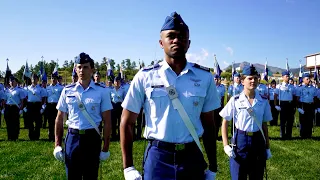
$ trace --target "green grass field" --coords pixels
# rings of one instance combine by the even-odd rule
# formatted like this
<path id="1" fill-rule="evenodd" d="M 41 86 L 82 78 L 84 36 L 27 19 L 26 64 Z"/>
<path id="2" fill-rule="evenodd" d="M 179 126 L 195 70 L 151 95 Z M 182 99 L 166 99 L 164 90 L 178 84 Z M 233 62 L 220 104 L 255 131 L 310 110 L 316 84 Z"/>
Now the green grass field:
<path id="1" fill-rule="evenodd" d="M 41 179 L 66 179 L 64 165 L 56 160 L 53 156 L 54 142 L 47 142 L 47 129 L 41 129 L 41 136 L 39 141 L 29 141 L 28 136 L 28 130 L 21 128 L 19 140 L 15 142 L 7 141 L 7 137 L 5 124 L 3 121 L 0 130 L 0 179 L 19 179 L 30 179 L 34 180 Z M 282 180 L 288 180 L 295 179 L 299 180 L 314 179 L 319 179 L 320 175 L 320 127 L 316 128 L 313 139 L 301 140 L 297 138 L 293 140 L 287 140 L 285 141 L 279 140 L 279 126 L 275 127 L 269 127 L 271 142 L 271 149 L 273 157 L 267 162 L 268 179 Z M 103 179 L 123 179 L 122 162 L 119 142 L 112 142 L 110 147 L 111 157 L 107 161 L 103 163 L 102 170 Z M 222 142 L 217 142 L 217 153 L 219 169 L 217 175 L 217 179 L 230 179 L 228 158 L 223 151 Z M 134 143 L 134 158 L 136 168 L 141 171 L 142 160 L 145 145 L 145 141 L 138 141 Z M 293 128 L 293 136 L 298 138 L 298 131 L 296 127 Z"/>

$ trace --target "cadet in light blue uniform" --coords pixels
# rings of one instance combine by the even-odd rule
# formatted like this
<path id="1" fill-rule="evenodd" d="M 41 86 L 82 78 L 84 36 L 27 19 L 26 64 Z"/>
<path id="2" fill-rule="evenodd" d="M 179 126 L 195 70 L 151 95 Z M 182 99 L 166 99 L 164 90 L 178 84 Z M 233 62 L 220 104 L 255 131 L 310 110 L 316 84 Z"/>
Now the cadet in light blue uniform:
<path id="1" fill-rule="evenodd" d="M 101 75 L 99 71 L 97 71 L 96 73 L 95 71 L 94 78 L 94 82 L 100 84 L 101 86 L 105 86 L 105 83 L 101 82 Z"/>
<path id="2" fill-rule="evenodd" d="M 125 75 L 124 74 L 124 79 L 122 79 L 121 84 L 121 85 L 125 90 L 125 97 L 129 89 L 130 85 L 127 80 L 127 76 Z"/>
<path id="3" fill-rule="evenodd" d="M 218 138 L 218 135 L 221 124 L 222 119 L 219 113 L 222 109 L 224 106 L 224 100 L 226 89 L 224 85 L 222 84 L 221 83 L 221 77 L 219 75 L 215 74 L 214 77 L 215 82 L 218 94 L 220 98 L 220 105 L 221 107 L 215 110 L 214 111 L 215 117 L 214 117 L 216 129 L 216 137 L 220 140 L 222 139 Z"/>
<path id="4" fill-rule="evenodd" d="M 23 104 L 23 100 L 25 97 L 23 90 L 19 87 L 17 85 L 18 80 L 13 76 L 12 75 L 9 79 L 9 81 L 10 87 L 5 90 L 5 95 L 3 98 L 5 101 L 5 108 L 4 117 L 6 122 L 7 128 L 8 140 L 12 140 L 14 141 L 18 139 L 20 128 L 20 122 L 19 124 L 20 118 L 20 114 L 22 114 Z"/>
<path id="5" fill-rule="evenodd" d="M 58 112 L 56 120 L 55 141 L 56 139 L 54 154 L 55 158 L 60 161 L 65 161 L 67 177 L 69 179 L 97 179 L 98 175 L 99 161 L 105 160 L 110 156 L 109 147 L 111 124 L 110 111 L 112 108 L 109 93 L 104 87 L 97 83 L 93 82 L 92 78 L 94 67 L 94 61 L 86 53 L 81 53 L 75 60 L 77 73 L 82 73 L 77 82 L 67 86 L 63 89 L 57 105 Z M 63 121 L 64 113 L 70 114 L 66 123 L 68 126 L 68 132 L 65 141 L 65 157 L 61 147 L 64 128 L 63 127 Z M 104 141 L 103 147 L 101 152 L 101 135 L 100 137 L 101 126 L 97 127 L 104 121 L 103 129 Z"/>
<path id="6" fill-rule="evenodd" d="M 290 72 L 288 71 L 284 71 L 283 70 L 282 75 L 283 82 L 278 85 L 274 95 L 274 103 L 275 107 L 279 112 L 280 110 L 280 127 L 281 125 L 280 132 L 280 137 L 283 139 L 288 139 L 292 138 L 292 128 L 294 120 L 294 109 L 295 105 L 294 102 L 295 90 L 294 86 L 288 83 L 289 79 Z"/>
<path id="7" fill-rule="evenodd" d="M 159 41 L 160 46 L 164 49 L 165 55 L 164 61 L 148 68 L 141 70 L 135 75 L 125 99 L 122 104 L 123 110 L 120 129 L 121 131 L 121 144 L 123 159 L 124 175 L 126 180 L 133 180 L 141 179 L 140 173 L 134 168 L 132 156 L 133 131 L 138 115 L 142 107 L 144 108 L 146 123 L 144 136 L 149 142 L 145 152 L 144 163 L 144 180 L 193 179 L 201 180 L 208 179 L 215 179 L 217 169 L 216 154 L 216 144 L 214 118 L 214 110 L 220 107 L 220 102 L 210 69 L 188 62 L 185 57 L 190 44 L 188 27 L 179 15 L 175 12 L 166 18 L 165 22 L 160 32 L 161 37 Z M 206 171 L 207 165 L 201 151 L 196 142 L 202 135 L 209 163 L 209 169 Z M 193 137 L 185 124 L 185 121 L 191 121 L 190 129 L 194 128 L 194 139 Z"/>
<path id="8" fill-rule="evenodd" d="M 229 86 L 228 91 L 228 100 L 234 95 L 240 94 L 243 90 L 243 85 L 241 84 L 240 75 L 241 74 L 237 73 L 235 74 L 234 75 L 233 84 Z"/>
<path id="9" fill-rule="evenodd" d="M 317 90 L 314 86 L 310 85 L 308 85 L 310 81 L 309 76 L 311 76 L 307 73 L 306 73 L 302 75 L 303 80 L 303 84 L 299 87 L 298 86 L 296 95 L 298 99 L 299 103 L 299 107 L 298 109 L 299 113 L 300 125 L 300 136 L 303 138 L 310 138 L 312 135 L 313 120 L 315 115 L 317 98 L 316 100 L 317 94 Z"/>
<path id="10" fill-rule="evenodd" d="M 121 78 L 122 77 L 118 76 L 114 79 L 114 83 L 115 85 L 111 91 L 111 100 L 113 107 L 112 114 L 111 112 L 112 118 L 112 140 L 119 140 L 120 131 L 119 128 L 121 119 L 122 109 L 121 104 L 123 101 L 125 97 L 125 90 L 121 85 Z"/>
<path id="11" fill-rule="evenodd" d="M 33 74 L 31 79 L 32 83 L 31 85 L 27 87 L 27 95 L 28 99 L 27 106 L 27 115 L 29 132 L 29 136 L 30 140 L 39 140 L 40 134 L 40 129 L 42 125 L 42 120 L 41 115 L 46 107 L 45 103 L 45 99 L 47 95 L 46 91 L 38 84 L 39 78 L 36 74 Z"/>
<path id="12" fill-rule="evenodd" d="M 238 95 L 232 97 L 220 113 L 220 114 L 224 119 L 222 125 L 222 133 L 224 149 L 225 153 L 230 157 L 230 166 L 231 176 L 233 180 L 244 179 L 255 179 L 263 179 L 264 169 L 266 165 L 266 159 L 271 158 L 271 152 L 269 148 L 269 139 L 267 122 L 271 121 L 272 117 L 269 103 L 267 97 L 261 96 L 256 89 L 258 82 L 258 74 L 254 66 L 252 65 L 243 68 L 242 77 L 244 88 L 243 92 Z M 235 124 L 235 131 L 231 140 L 231 147 L 228 143 L 228 121 L 233 120 Z"/>
<path id="13" fill-rule="evenodd" d="M 46 88 L 48 97 L 47 100 L 47 105 L 46 109 L 48 113 L 48 120 L 49 128 L 48 132 L 49 140 L 54 141 L 54 135 L 55 123 L 55 119 L 57 115 L 57 111 L 58 112 L 56 108 L 58 102 L 62 91 L 63 90 L 63 86 L 59 85 L 57 82 L 58 77 L 54 74 L 52 74 L 51 77 L 51 84 Z"/>
<path id="14" fill-rule="evenodd" d="M 3 109 L 4 109 L 2 101 L 4 100 L 1 100 L 5 97 L 4 90 L 4 86 L 1 82 L 0 85 L 0 100 L 1 98 L 0 103 L 0 111 L 1 109 L 0 114 L 0 128 L 1 126 L 1 121 L 2 123 L 1 117 L 2 112 L 3 114 Z"/>
<path id="15" fill-rule="evenodd" d="M 258 83 L 257 89 L 260 95 L 267 97 L 268 95 L 268 89 L 266 85 L 261 83 L 260 82 L 261 79 L 259 74 Z"/>
<path id="16" fill-rule="evenodd" d="M 275 108 L 274 97 L 275 94 L 277 90 L 276 87 L 276 82 L 277 81 L 273 80 L 271 82 L 271 87 L 269 89 L 269 103 L 271 107 L 271 110 L 273 119 L 274 120 L 270 121 L 270 125 L 273 126 L 277 126 L 278 124 L 278 119 L 279 111 Z"/>

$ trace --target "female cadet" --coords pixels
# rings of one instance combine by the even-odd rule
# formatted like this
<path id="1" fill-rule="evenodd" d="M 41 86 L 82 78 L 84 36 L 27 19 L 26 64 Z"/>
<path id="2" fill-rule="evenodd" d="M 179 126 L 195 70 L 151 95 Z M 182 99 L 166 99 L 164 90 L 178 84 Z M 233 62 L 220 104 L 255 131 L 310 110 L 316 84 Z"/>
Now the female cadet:
<path id="1" fill-rule="evenodd" d="M 271 82 L 271 87 L 269 89 L 269 98 L 270 102 L 269 103 L 271 107 L 272 117 L 273 117 L 272 119 L 274 120 L 270 121 L 270 125 L 273 126 L 277 126 L 278 124 L 278 118 L 279 112 L 276 108 L 274 102 L 274 95 L 276 92 L 277 91 L 276 86 L 276 82 L 277 81 L 273 80 Z"/>
<path id="2" fill-rule="evenodd" d="M 259 95 L 258 91 L 256 90 L 258 82 L 258 74 L 254 66 L 253 65 L 244 67 L 242 77 L 244 89 L 239 95 L 233 96 L 219 114 L 224 118 L 222 125 L 222 134 L 224 149 L 225 153 L 230 157 L 230 170 L 232 179 L 247 179 L 247 175 L 251 179 L 263 179 L 264 170 L 266 163 L 266 159 L 271 158 L 271 153 L 269 147 L 269 139 L 268 135 L 267 122 L 272 120 L 272 116 L 269 103 L 266 97 Z M 234 127 L 235 125 L 233 136 L 231 140 L 232 145 L 228 145 L 228 123 L 232 118 L 234 121 Z"/>

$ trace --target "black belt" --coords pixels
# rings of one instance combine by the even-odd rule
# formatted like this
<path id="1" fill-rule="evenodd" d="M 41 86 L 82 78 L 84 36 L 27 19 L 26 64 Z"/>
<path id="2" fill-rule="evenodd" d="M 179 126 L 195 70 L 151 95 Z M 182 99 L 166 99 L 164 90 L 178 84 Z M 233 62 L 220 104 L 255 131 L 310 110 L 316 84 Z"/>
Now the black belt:
<path id="1" fill-rule="evenodd" d="M 35 104 L 40 103 L 42 102 L 26 102 L 28 103 Z"/>
<path id="2" fill-rule="evenodd" d="M 57 104 L 57 102 L 49 102 L 46 104 Z"/>
<path id="3" fill-rule="evenodd" d="M 17 107 L 17 105 L 13 104 L 6 104 L 6 106 L 8 106 L 12 107 L 13 106 Z"/>
<path id="4" fill-rule="evenodd" d="M 245 134 L 247 136 L 254 136 L 260 134 L 262 133 L 260 131 L 252 132 L 248 132 L 237 129 L 236 129 L 239 134 Z"/>
<path id="5" fill-rule="evenodd" d="M 156 140 L 149 140 L 149 141 L 151 145 L 159 148 L 160 149 L 161 149 L 173 152 L 176 151 L 181 151 L 186 149 L 197 148 L 198 148 L 196 143 L 194 142 L 182 144 L 169 143 L 167 142 Z"/>
<path id="6" fill-rule="evenodd" d="M 74 134 L 93 134 L 93 133 L 97 134 L 96 130 L 94 129 L 88 129 L 82 130 L 70 128 L 68 128 L 68 132 Z"/>
<path id="7" fill-rule="evenodd" d="M 309 102 L 303 102 L 301 103 L 310 105 L 315 104 L 313 102 L 307 103 Z"/>

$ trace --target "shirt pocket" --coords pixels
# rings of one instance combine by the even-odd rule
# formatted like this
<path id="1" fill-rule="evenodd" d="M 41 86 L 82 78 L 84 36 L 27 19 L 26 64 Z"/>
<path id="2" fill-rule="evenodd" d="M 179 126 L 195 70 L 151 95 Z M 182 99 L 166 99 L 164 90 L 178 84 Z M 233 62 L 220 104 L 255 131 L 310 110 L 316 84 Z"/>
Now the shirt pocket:
<path id="1" fill-rule="evenodd" d="M 147 89 L 146 92 L 146 96 L 149 104 L 150 110 L 150 116 L 153 118 L 159 117 L 164 113 L 165 107 L 165 103 L 170 99 L 168 99 L 166 90 L 162 89 L 155 89 L 151 88 L 153 89 Z"/>
<path id="2" fill-rule="evenodd" d="M 206 90 L 201 88 L 197 88 L 190 92 L 190 99 L 188 103 L 187 102 L 186 110 L 188 114 L 196 120 L 200 118 L 200 114 L 201 114 L 204 103 L 205 98 L 206 94 Z"/>
<path id="3" fill-rule="evenodd" d="M 101 105 L 101 100 L 100 98 L 94 97 L 95 98 L 90 98 L 90 102 L 87 103 L 86 106 L 87 111 L 91 114 L 99 115 L 101 112 L 100 103 Z"/>

